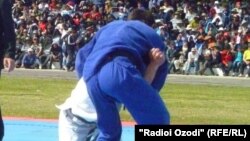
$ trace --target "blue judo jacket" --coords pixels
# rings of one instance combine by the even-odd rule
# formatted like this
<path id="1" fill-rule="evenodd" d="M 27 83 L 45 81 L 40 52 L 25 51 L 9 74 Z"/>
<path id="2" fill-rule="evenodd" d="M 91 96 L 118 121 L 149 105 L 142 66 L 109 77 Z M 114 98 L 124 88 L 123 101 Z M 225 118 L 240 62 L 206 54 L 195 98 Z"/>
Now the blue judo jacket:
<path id="1" fill-rule="evenodd" d="M 89 43 L 82 47 L 79 51 L 76 58 L 76 66 L 75 66 L 78 78 L 84 77 L 86 82 L 94 75 L 98 72 L 106 57 L 113 53 L 120 52 L 128 52 L 134 59 L 139 66 L 137 66 L 140 70 L 142 77 L 149 62 L 149 56 L 148 54 L 151 48 L 158 48 L 165 53 L 165 46 L 162 40 L 152 28 L 145 24 L 139 21 L 115 21 L 106 25 L 99 30 Z M 151 85 L 157 90 L 159 91 L 162 87 L 165 81 L 167 74 L 167 70 L 168 66 L 167 61 L 158 69 L 154 80 Z"/>

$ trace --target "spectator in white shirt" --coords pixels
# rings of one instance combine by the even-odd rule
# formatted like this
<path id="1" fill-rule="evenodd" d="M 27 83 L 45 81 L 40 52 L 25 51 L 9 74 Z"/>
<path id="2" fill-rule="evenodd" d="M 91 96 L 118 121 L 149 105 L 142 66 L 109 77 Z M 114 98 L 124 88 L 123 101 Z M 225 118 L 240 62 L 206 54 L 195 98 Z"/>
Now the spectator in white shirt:
<path id="1" fill-rule="evenodd" d="M 187 62 L 187 67 L 186 72 L 187 76 L 189 73 L 190 75 L 191 67 L 194 67 L 194 74 L 197 74 L 199 67 L 198 60 L 198 56 L 199 56 L 197 52 L 196 48 L 192 48 L 190 52 L 188 54 L 188 58 L 186 64 Z"/>

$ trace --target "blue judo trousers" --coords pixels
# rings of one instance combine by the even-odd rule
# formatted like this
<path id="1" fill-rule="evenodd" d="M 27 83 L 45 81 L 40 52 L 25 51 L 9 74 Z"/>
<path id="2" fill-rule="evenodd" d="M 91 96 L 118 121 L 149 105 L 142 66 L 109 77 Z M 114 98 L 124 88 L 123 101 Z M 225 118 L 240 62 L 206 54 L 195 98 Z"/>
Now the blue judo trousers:
<path id="1" fill-rule="evenodd" d="M 99 30 L 89 43 L 80 49 L 77 55 L 76 62 L 76 66 L 77 74 L 79 78 L 83 77 L 86 82 L 88 92 L 96 108 L 98 118 L 97 125 L 100 132 L 97 141 L 119 141 L 121 137 L 122 129 L 119 113 L 116 103 L 123 103 L 138 124 L 170 124 L 170 117 L 167 109 L 159 94 L 159 92 L 163 85 L 167 76 L 167 62 L 161 66 L 159 68 L 151 85 L 145 81 L 144 77 L 145 70 L 150 61 L 149 54 L 150 49 L 154 47 L 158 48 L 162 51 L 164 51 L 164 45 L 161 39 L 152 28 L 139 21 L 115 21 L 106 25 Z"/>

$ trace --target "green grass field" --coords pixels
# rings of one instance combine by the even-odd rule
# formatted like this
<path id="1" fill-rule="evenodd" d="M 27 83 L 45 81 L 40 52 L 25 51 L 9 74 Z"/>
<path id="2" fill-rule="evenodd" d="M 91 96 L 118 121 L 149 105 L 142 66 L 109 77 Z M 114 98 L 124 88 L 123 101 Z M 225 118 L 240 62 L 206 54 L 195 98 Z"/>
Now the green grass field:
<path id="1" fill-rule="evenodd" d="M 174 124 L 250 124 L 250 97 L 249 88 L 243 87 L 229 87 L 223 86 L 201 85 L 173 84 L 166 84 L 160 93 L 165 102 L 171 115 L 171 123 Z M 3 116 L 26 117 L 38 118 L 57 119 L 59 111 L 55 107 L 56 104 L 61 104 L 70 94 L 76 83 L 76 80 L 55 79 L 35 78 L 7 77 L 2 77 L 0 80 L 0 100 Z M 133 121 L 133 120 L 127 110 L 121 112 L 122 121 Z"/>

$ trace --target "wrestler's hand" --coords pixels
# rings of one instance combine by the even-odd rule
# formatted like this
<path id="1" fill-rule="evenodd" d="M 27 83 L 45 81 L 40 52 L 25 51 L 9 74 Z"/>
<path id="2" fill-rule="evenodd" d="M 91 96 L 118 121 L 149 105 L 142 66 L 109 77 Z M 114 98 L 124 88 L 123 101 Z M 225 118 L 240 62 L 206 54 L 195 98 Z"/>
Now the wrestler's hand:
<path id="1" fill-rule="evenodd" d="M 144 76 L 144 78 L 150 85 L 153 81 L 155 76 L 158 69 L 165 61 L 165 54 L 157 48 L 152 48 L 149 53 L 150 62 L 146 69 Z"/>
<path id="2" fill-rule="evenodd" d="M 4 58 L 3 62 L 4 60 L 3 64 L 4 62 L 4 66 L 7 70 L 9 72 L 13 71 L 15 67 L 15 60 L 14 60 L 10 58 Z"/>
<path id="3" fill-rule="evenodd" d="M 162 51 L 161 52 L 159 48 L 152 48 L 149 53 L 150 63 L 150 65 L 157 67 L 161 66 L 165 61 L 166 57 L 165 59 L 165 55 Z"/>

